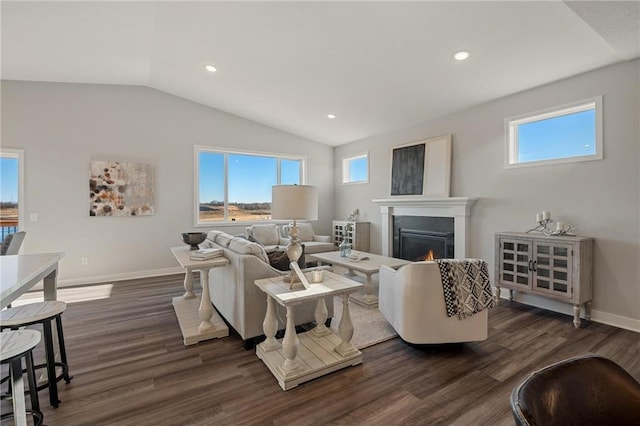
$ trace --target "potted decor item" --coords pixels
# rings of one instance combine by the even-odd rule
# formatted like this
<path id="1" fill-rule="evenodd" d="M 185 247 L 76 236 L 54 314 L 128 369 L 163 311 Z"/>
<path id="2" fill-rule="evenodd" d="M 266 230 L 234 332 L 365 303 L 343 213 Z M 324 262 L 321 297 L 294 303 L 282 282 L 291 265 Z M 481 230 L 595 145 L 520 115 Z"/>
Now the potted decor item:
<path id="1" fill-rule="evenodd" d="M 347 223 L 344 232 L 343 238 L 339 246 L 339 251 L 340 257 L 347 257 L 351 254 L 352 244 L 348 242 L 348 238 L 352 231 L 353 227 L 352 223 Z"/>

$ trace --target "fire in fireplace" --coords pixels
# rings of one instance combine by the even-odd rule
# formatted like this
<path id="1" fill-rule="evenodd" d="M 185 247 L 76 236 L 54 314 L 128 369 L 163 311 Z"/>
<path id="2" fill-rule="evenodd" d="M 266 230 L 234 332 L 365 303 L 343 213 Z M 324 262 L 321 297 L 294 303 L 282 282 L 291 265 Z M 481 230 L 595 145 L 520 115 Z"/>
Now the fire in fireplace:
<path id="1" fill-rule="evenodd" d="M 394 225 L 393 236 L 393 257 L 399 258 L 411 261 L 433 260 L 439 258 L 454 258 L 454 227 L 453 218 L 414 216 L 394 216 L 393 221 Z"/>

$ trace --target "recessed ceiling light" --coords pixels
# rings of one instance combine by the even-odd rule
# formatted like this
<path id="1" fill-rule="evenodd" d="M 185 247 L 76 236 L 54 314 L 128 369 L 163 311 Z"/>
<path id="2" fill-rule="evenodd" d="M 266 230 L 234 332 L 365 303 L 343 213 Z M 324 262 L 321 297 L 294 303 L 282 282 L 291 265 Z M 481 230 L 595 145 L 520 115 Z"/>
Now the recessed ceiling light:
<path id="1" fill-rule="evenodd" d="M 328 116 L 327 117 L 330 119 L 335 119 L 336 117 L 336 115 L 331 113 L 326 115 Z"/>
<path id="2" fill-rule="evenodd" d="M 459 61 L 461 61 L 466 59 L 469 57 L 469 53 L 465 51 L 460 51 L 456 53 L 455 52 L 454 58 Z"/>
<path id="3" fill-rule="evenodd" d="M 215 72 L 218 70 L 212 65 L 206 65 L 205 68 L 207 71 L 211 72 Z"/>

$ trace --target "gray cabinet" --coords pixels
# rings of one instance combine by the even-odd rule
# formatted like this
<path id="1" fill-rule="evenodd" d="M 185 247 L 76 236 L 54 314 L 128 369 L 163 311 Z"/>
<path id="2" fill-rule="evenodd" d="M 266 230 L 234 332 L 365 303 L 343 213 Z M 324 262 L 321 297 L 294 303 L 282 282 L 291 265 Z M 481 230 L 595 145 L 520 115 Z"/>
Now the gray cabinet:
<path id="1" fill-rule="evenodd" d="M 348 221 L 332 221 L 332 238 L 335 250 L 344 239 L 348 242 L 352 244 L 352 249 L 365 252 L 370 252 L 370 222 Z"/>
<path id="2" fill-rule="evenodd" d="M 509 232 L 496 233 L 495 240 L 496 275 L 495 280 L 499 295 L 501 287 L 509 289 L 511 301 L 513 297 L 513 290 L 556 299 L 572 304 L 574 308 L 574 327 L 580 327 L 581 304 L 585 306 L 585 318 L 590 320 L 590 306 L 592 298 L 592 271 L 593 239 L 588 237 L 568 236 L 549 236 L 541 234 L 533 234 Z"/>

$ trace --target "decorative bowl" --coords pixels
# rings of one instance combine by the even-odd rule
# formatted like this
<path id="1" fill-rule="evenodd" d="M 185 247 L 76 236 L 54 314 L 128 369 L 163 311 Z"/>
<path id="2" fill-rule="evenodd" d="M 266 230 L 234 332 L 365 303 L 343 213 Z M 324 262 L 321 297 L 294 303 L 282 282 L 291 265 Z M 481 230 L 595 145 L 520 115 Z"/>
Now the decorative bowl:
<path id="1" fill-rule="evenodd" d="M 190 250 L 198 250 L 198 244 L 202 243 L 206 238 L 207 234 L 203 232 L 189 232 L 187 233 L 182 233 L 181 236 L 182 240 L 185 244 L 190 245 Z"/>

